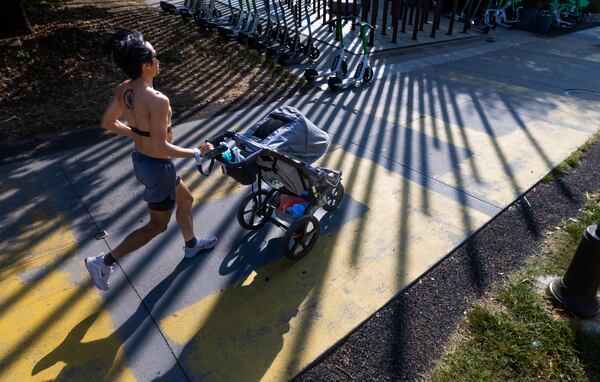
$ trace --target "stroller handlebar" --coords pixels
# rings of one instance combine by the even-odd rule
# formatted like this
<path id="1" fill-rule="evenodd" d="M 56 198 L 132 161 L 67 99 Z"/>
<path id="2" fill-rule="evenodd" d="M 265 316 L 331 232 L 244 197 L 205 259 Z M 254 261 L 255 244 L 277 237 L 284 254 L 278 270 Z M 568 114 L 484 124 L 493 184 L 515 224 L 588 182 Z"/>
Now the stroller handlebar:
<path id="1" fill-rule="evenodd" d="M 213 146 L 217 146 L 227 138 L 227 139 L 231 139 L 235 137 L 236 133 L 237 132 L 231 131 L 227 131 L 214 137 L 210 139 L 208 139 L 205 141 L 215 145 Z"/>
<path id="2" fill-rule="evenodd" d="M 229 149 L 228 145 L 221 144 L 225 142 L 225 139 L 231 139 L 235 137 L 236 133 L 233 131 L 227 131 L 210 139 L 207 139 L 206 142 L 211 143 L 214 147 L 214 149 L 204 154 L 203 157 L 206 159 L 214 159 L 218 158 L 221 154 L 225 152 Z"/>

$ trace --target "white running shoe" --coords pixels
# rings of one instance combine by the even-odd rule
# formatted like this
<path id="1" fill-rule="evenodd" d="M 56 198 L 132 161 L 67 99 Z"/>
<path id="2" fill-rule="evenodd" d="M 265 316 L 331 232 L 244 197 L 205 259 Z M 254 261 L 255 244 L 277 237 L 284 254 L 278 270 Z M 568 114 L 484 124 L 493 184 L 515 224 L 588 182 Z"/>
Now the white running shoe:
<path id="1" fill-rule="evenodd" d="M 196 238 L 196 243 L 194 247 L 188 247 L 184 246 L 184 256 L 187 258 L 191 258 L 201 251 L 211 249 L 215 246 L 218 240 L 217 236 L 209 236 L 201 238 Z"/>
<path id="2" fill-rule="evenodd" d="M 95 284 L 100 290 L 107 290 L 110 288 L 109 277 L 114 270 L 114 266 L 109 266 L 104 264 L 104 255 L 102 252 L 99 256 L 95 257 L 88 257 L 84 260 L 87 269 Z"/>

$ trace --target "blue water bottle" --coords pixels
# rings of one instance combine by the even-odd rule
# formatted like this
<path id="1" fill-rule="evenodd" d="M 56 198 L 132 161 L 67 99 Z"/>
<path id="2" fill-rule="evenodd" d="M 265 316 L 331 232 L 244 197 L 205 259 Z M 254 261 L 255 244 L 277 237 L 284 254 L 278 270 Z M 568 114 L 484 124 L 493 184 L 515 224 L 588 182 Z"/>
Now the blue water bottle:
<path id="1" fill-rule="evenodd" d="M 301 216 L 304 212 L 307 206 L 307 203 L 296 203 L 298 204 L 294 204 L 291 208 L 291 215 L 295 217 Z"/>

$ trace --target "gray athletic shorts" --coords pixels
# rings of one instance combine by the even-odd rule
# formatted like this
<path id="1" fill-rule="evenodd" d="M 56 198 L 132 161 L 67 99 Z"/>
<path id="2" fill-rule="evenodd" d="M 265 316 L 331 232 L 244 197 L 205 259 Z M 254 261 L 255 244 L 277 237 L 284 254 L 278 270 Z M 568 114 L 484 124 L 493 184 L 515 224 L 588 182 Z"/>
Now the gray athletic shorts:
<path id="1" fill-rule="evenodd" d="M 175 205 L 176 187 L 180 180 L 176 173 L 175 166 L 171 160 L 155 158 L 133 151 L 132 158 L 134 173 L 139 182 L 146 186 L 142 197 L 148 204 L 150 209 L 160 211 L 171 211 Z"/>

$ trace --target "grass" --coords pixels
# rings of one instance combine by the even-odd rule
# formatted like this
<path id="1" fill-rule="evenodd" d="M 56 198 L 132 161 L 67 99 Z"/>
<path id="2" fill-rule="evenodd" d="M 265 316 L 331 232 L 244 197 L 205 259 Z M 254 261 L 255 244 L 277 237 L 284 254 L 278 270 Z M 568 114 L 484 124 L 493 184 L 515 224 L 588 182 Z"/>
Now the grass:
<path id="1" fill-rule="evenodd" d="M 431 379 L 437 381 L 600 381 L 600 333 L 585 331 L 580 322 L 566 313 L 554 309 L 543 291 L 543 285 L 537 281 L 545 277 L 564 274 L 585 228 L 590 225 L 600 221 L 600 192 L 588 196 L 588 202 L 578 218 L 571 218 L 558 229 L 549 234 L 540 253 L 533 257 L 525 268 L 511 275 L 508 280 L 494 289 L 492 297 L 474 306 L 468 313 L 449 349 L 432 372 Z"/>
<path id="2" fill-rule="evenodd" d="M 555 176 L 566 174 L 570 169 L 575 167 L 579 165 L 582 156 L 589 148 L 589 147 L 599 139 L 600 139 L 600 132 L 597 132 L 566 159 L 554 168 L 552 171 L 542 178 L 542 183 L 549 183 L 554 180 Z"/>

